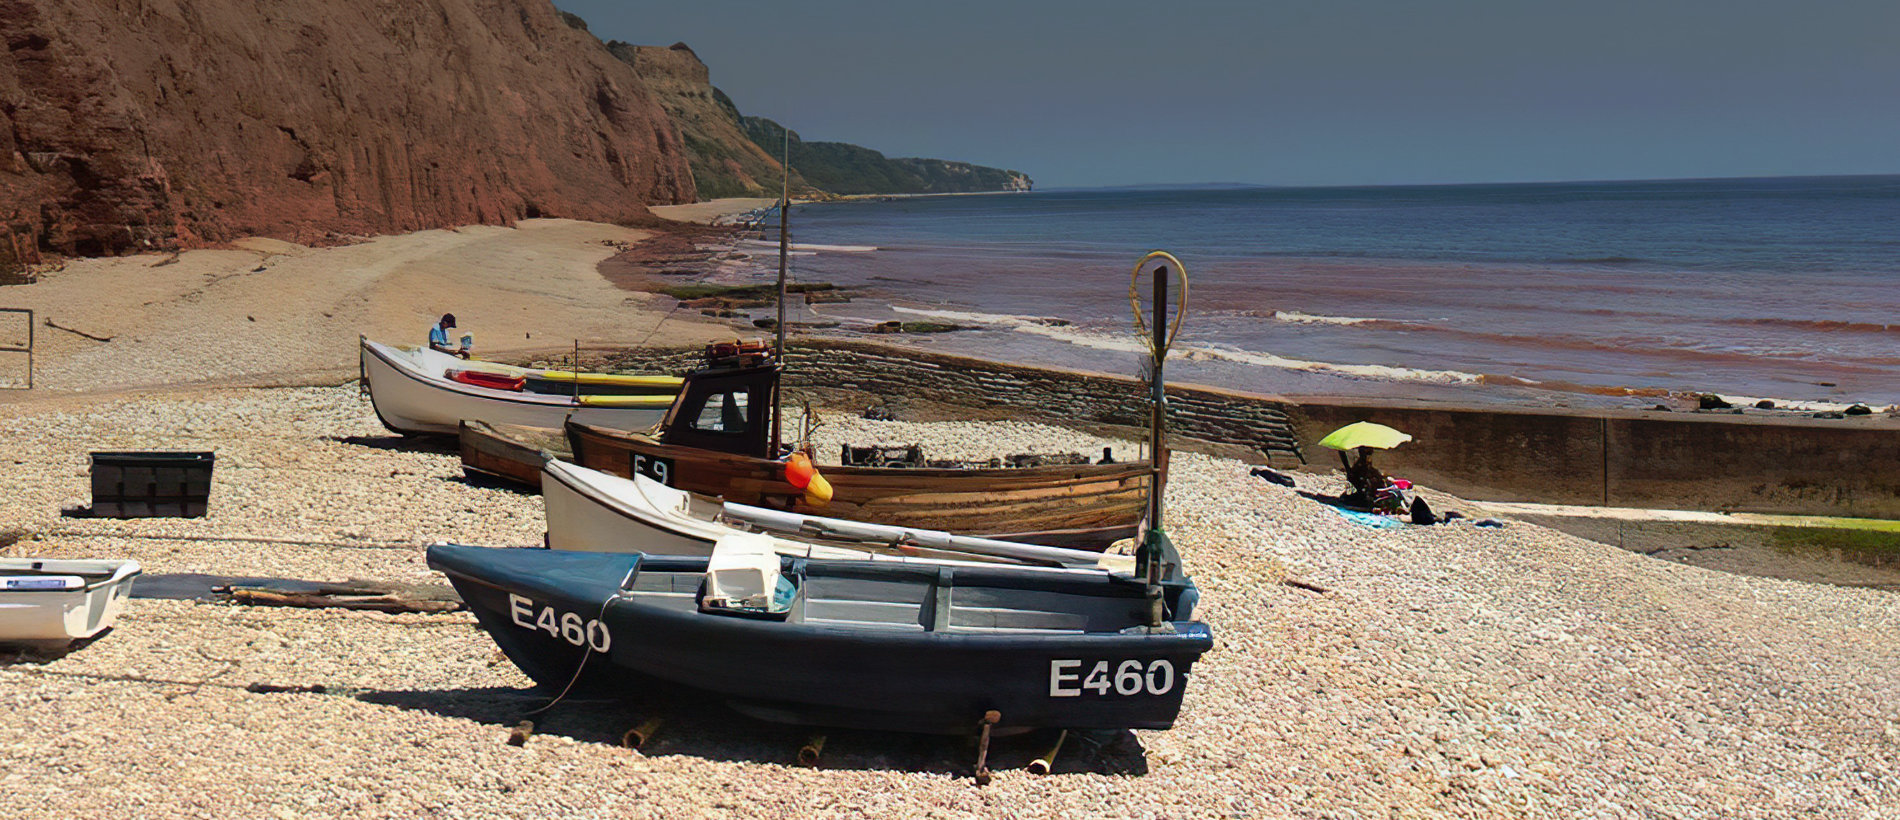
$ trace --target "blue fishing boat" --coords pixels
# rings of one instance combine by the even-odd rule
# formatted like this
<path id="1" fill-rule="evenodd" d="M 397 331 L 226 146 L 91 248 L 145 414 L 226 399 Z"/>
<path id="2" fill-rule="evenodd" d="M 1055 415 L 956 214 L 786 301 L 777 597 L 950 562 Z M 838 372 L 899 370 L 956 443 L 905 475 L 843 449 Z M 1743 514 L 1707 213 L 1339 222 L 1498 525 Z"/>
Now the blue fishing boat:
<path id="1" fill-rule="evenodd" d="M 656 680 L 713 694 L 744 714 L 780 723 L 943 734 L 968 734 L 986 720 L 997 728 L 1167 729 L 1175 722 L 1195 661 L 1212 646 L 1209 626 L 1192 619 L 1198 591 L 1186 578 L 1156 585 L 1129 575 L 1090 570 L 971 564 L 926 564 L 794 558 L 774 554 L 766 536 L 750 534 L 724 537 L 709 556 L 686 557 L 439 545 L 428 548 L 429 566 L 446 574 L 485 629 L 514 663 L 550 692 L 588 691 L 634 695 Z M 1163 618 L 1153 617 L 1157 594 Z"/>

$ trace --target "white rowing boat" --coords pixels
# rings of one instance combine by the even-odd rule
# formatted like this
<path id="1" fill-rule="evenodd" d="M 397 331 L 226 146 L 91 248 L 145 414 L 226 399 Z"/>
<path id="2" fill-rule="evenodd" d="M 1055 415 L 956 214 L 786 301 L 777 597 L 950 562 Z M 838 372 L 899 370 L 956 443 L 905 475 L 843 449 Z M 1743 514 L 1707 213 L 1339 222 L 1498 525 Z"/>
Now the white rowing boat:
<path id="1" fill-rule="evenodd" d="M 130 592 L 132 581 L 142 571 L 134 560 L 71 560 L 20 558 L 0 558 L 0 644 L 63 644 L 94 637 L 112 626 Z"/>
<path id="2" fill-rule="evenodd" d="M 774 550 L 783 555 L 814 558 L 1008 563 L 1126 572 L 1134 569 L 1131 556 L 953 535 L 938 531 L 888 526 L 802 515 L 731 503 L 672 488 L 641 475 L 628 479 L 553 459 L 544 468 L 542 484 L 547 524 L 547 546 L 557 550 L 709 556 L 721 538 L 737 533 L 763 532 L 772 536 Z"/>
<path id="3" fill-rule="evenodd" d="M 643 429 L 659 423 L 677 395 L 681 379 L 664 376 L 634 376 L 534 369 L 463 359 L 423 347 L 394 347 L 361 338 L 361 370 L 379 418 L 392 432 L 457 434 L 462 420 L 557 429 L 570 420 L 625 430 Z"/>

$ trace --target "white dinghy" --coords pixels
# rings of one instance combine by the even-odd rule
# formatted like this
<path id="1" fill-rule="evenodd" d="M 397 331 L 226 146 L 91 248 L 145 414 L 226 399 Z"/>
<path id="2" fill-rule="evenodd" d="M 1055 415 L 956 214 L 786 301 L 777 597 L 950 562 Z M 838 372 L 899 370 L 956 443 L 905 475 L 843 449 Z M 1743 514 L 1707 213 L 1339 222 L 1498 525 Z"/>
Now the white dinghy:
<path id="1" fill-rule="evenodd" d="M 132 581 L 142 570 L 134 560 L 70 560 L 19 558 L 0 558 L 0 644 L 59 645 L 93 637 L 111 627 L 130 593 Z"/>
<path id="2" fill-rule="evenodd" d="M 361 339 L 361 372 L 378 416 L 386 427 L 401 434 L 457 434 L 462 420 L 543 428 L 559 428 L 569 420 L 624 430 L 644 429 L 659 423 L 675 399 L 682 380 L 667 376 L 641 376 L 545 370 L 463 359 L 424 347 L 396 347 Z"/>
<path id="3" fill-rule="evenodd" d="M 546 511 L 548 548 L 558 550 L 708 556 L 723 537 L 758 531 L 770 535 L 776 552 L 794 557 L 952 562 L 997 562 L 1127 573 L 1133 569 L 1133 557 L 949 534 L 943 532 L 829 519 L 730 503 L 669 487 L 640 474 L 628 479 L 553 459 L 544 468 L 542 485 Z"/>

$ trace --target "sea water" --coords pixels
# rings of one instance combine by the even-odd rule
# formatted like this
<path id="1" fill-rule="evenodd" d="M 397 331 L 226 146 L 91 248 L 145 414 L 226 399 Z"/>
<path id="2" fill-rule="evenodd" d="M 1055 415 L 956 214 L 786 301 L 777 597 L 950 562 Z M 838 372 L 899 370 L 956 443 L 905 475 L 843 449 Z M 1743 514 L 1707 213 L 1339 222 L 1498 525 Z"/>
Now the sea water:
<path id="1" fill-rule="evenodd" d="M 1130 267 L 1149 249 L 1169 249 L 1190 269 L 1190 313 L 1178 344 L 1184 366 L 1170 375 L 1234 388 L 1288 394 L 1395 395 L 1457 400 L 1646 405 L 1668 393 L 1714 392 L 1737 398 L 1890 405 L 1900 398 L 1900 176 L 1327 188 L 1223 187 L 1081 190 L 827 203 L 794 208 L 795 278 L 864 288 L 851 305 L 813 305 L 806 319 L 903 319 L 956 323 L 978 329 L 930 338 L 929 345 L 952 351 L 1112 371 L 1139 369 L 1140 342 L 1134 335 L 1128 298 Z"/>

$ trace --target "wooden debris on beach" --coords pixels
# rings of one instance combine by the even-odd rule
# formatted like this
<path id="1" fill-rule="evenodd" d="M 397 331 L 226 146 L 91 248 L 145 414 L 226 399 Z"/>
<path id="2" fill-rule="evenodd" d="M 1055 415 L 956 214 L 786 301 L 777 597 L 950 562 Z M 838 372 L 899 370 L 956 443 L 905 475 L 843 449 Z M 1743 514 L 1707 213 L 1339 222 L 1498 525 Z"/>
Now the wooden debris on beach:
<path id="1" fill-rule="evenodd" d="M 50 328 L 67 332 L 95 341 L 104 343 L 112 341 L 117 334 L 107 334 L 103 335 L 55 323 L 50 317 L 43 320 L 43 324 Z"/>
<path id="2" fill-rule="evenodd" d="M 510 729 L 507 744 L 511 746 L 522 747 L 533 735 L 535 728 L 534 722 L 530 720 L 523 720 Z"/>
<path id="3" fill-rule="evenodd" d="M 464 605 L 449 587 L 438 585 L 395 584 L 367 581 L 353 580 L 345 584 L 319 586 L 315 589 L 260 586 L 233 586 L 224 590 L 235 603 L 254 606 L 279 606 L 309 608 L 329 608 L 376 611 L 388 613 L 440 613 L 460 610 Z"/>

